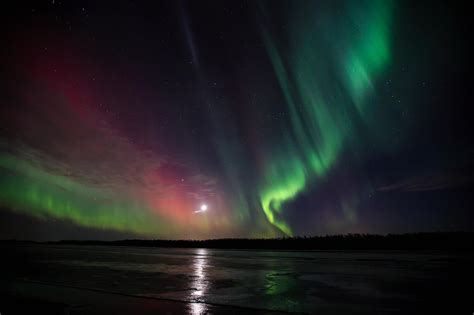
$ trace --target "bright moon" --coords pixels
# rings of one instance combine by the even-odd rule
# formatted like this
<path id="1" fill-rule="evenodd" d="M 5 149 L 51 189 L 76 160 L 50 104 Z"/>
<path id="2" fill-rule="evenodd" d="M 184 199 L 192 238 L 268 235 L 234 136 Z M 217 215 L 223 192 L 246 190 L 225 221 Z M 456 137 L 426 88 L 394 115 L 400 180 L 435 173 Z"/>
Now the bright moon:
<path id="1" fill-rule="evenodd" d="M 208 207 L 206 204 L 202 204 L 200 208 L 201 211 L 205 211 L 209 208 Z"/>

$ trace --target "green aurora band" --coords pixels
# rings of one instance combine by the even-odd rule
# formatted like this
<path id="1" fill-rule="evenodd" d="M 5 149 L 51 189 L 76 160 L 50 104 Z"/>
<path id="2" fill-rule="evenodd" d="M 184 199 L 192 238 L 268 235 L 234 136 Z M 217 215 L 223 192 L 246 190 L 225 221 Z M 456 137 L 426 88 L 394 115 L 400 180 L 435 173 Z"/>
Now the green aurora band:
<path id="1" fill-rule="evenodd" d="M 390 27 L 392 22 L 393 4 L 388 1 L 356 1 L 345 3 L 341 11 L 326 7 L 332 4 L 326 4 L 318 7 L 315 2 L 306 3 L 297 1 L 289 21 L 285 41 L 278 37 L 279 41 L 265 28 L 262 32 L 266 47 L 287 104 L 290 122 L 278 149 L 267 162 L 259 190 L 261 206 L 269 222 L 288 235 L 292 235 L 292 230 L 282 217 L 284 203 L 290 201 L 305 189 L 307 185 L 325 177 L 337 162 L 340 155 L 345 153 L 348 146 L 358 140 L 356 128 L 361 121 L 370 124 L 365 117 L 371 109 L 367 101 L 374 87 L 374 82 L 390 62 Z"/>
<path id="2" fill-rule="evenodd" d="M 52 217 L 73 222 L 82 226 L 103 229 L 122 231 L 127 231 L 142 235 L 155 235 L 157 230 L 156 221 L 148 210 L 144 204 L 139 204 L 119 197 L 114 193 L 104 188 L 90 187 L 64 176 L 53 174 L 39 168 L 26 160 L 22 160 L 10 154 L 1 154 L 0 159 L 0 167 L 3 173 L 0 177 L 0 198 L 6 206 L 40 219 Z M 166 224 L 160 225 L 160 232 L 166 232 Z"/>

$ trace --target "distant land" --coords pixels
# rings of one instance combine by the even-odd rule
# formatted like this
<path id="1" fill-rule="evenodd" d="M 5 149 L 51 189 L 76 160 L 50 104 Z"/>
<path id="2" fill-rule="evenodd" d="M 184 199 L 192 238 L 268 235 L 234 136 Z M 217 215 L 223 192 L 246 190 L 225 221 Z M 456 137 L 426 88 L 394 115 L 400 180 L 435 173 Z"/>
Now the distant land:
<path id="1" fill-rule="evenodd" d="M 253 249 L 282 250 L 474 250 L 474 232 L 432 232 L 430 233 L 388 234 L 387 235 L 361 234 L 328 235 L 322 236 L 261 239 L 228 238 L 222 239 L 196 240 L 151 240 L 131 239 L 112 241 L 90 240 L 65 240 L 50 242 L 45 242 L 10 240 L 4 240 L 0 242 L 4 244 L 29 244 L 27 243 L 58 245 L 95 245 L 118 246 L 158 247 L 173 248 L 204 248 L 227 249 Z"/>

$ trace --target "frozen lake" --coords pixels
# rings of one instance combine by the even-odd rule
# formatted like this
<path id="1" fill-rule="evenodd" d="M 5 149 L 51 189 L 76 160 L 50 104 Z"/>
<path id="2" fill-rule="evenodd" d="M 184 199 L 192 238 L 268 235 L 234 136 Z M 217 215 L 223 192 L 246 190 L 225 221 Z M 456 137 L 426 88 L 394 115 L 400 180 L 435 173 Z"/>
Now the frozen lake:
<path id="1" fill-rule="evenodd" d="M 62 298 L 52 291 L 42 290 L 41 286 L 87 290 L 91 289 L 95 292 L 105 292 L 162 299 L 168 301 L 188 301 L 186 312 L 197 314 L 216 311 L 213 306 L 234 306 L 234 310 L 244 310 L 240 307 L 255 311 L 264 310 L 273 311 L 332 314 L 372 314 L 399 313 L 472 307 L 469 291 L 472 260 L 471 255 L 428 252 L 377 251 L 364 252 L 332 251 L 304 252 L 254 251 L 232 250 L 150 248 L 107 246 L 82 246 L 35 245 L 3 249 L 8 253 L 7 258 L 12 264 L 7 281 L 10 292 L 68 304 L 75 291 Z"/>

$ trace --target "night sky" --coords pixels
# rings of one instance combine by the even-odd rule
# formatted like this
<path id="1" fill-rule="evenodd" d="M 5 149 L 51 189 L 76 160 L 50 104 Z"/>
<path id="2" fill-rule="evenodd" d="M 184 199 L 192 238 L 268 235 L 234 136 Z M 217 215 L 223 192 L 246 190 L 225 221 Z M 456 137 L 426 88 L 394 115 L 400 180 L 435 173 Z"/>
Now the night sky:
<path id="1" fill-rule="evenodd" d="M 270 237 L 351 233 L 397 233 L 427 231 L 474 230 L 472 203 L 474 164 L 472 90 L 469 9 L 449 2 L 420 1 L 70 1 L 49 0 L 45 1 L 11 1 L 2 5 L 0 57 L 0 238 L 34 239 L 38 240 L 77 239 Z"/>

